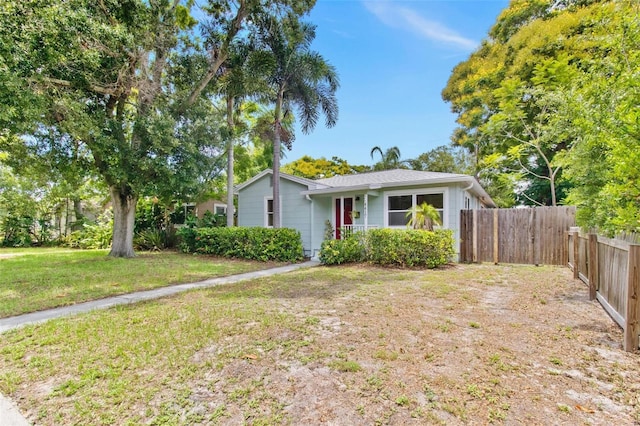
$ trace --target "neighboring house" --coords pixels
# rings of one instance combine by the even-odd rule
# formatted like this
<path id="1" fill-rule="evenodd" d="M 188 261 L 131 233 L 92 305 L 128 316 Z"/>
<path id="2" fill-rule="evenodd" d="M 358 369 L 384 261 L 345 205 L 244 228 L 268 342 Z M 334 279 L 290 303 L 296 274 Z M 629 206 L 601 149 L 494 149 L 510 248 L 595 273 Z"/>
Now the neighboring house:
<path id="1" fill-rule="evenodd" d="M 195 214 L 199 219 L 203 218 L 205 213 L 208 211 L 216 215 L 226 215 L 227 207 L 227 203 L 214 199 L 210 199 L 205 201 L 201 202 L 195 204 Z"/>
<path id="2" fill-rule="evenodd" d="M 178 227 L 184 224 L 186 218 L 192 215 L 199 219 L 203 218 L 206 212 L 210 212 L 216 215 L 226 215 L 227 208 L 227 204 L 221 201 L 214 199 L 208 199 L 208 200 L 196 203 L 192 202 L 188 203 L 184 203 L 180 206 L 176 208 L 172 218 L 175 225 L 179 225 Z"/>
<path id="3" fill-rule="evenodd" d="M 467 175 L 396 169 L 313 180 L 280 173 L 280 186 L 281 226 L 296 229 L 301 233 L 305 254 L 312 257 L 317 256 L 326 231 L 326 221 L 330 222 L 334 230 L 333 236 L 339 239 L 344 229 L 357 231 L 375 228 L 407 228 L 407 212 L 424 201 L 431 204 L 440 212 L 443 227 L 454 230 L 456 242 L 459 238 L 460 210 L 495 207 L 494 202 L 473 176 Z M 234 192 L 238 197 L 238 225 L 268 227 L 273 225 L 272 170 L 267 169 L 246 182 L 237 186 Z"/>

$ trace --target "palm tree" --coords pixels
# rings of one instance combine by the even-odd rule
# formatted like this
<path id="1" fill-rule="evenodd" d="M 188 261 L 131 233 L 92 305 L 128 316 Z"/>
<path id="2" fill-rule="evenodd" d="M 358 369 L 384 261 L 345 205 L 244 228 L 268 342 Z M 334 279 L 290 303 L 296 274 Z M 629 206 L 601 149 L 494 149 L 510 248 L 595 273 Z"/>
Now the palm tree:
<path id="1" fill-rule="evenodd" d="M 335 93 L 339 85 L 337 71 L 320 54 L 310 49 L 312 41 L 315 37 L 315 26 L 298 20 L 295 15 L 289 15 L 279 20 L 273 17 L 265 18 L 259 25 L 257 42 L 262 49 L 253 53 L 253 61 L 265 72 L 263 76 L 271 89 L 270 95 L 268 100 L 274 104 L 273 171 L 273 228 L 280 228 L 280 203 L 275 201 L 280 199 L 279 186 L 282 120 L 292 113 L 292 109 L 295 105 L 302 127 L 302 131 L 306 134 L 313 130 L 321 113 L 325 116 L 325 123 L 328 128 L 334 126 L 338 116 L 338 107 Z"/>
<path id="2" fill-rule="evenodd" d="M 222 74 L 219 79 L 219 90 L 224 96 L 226 104 L 226 115 L 227 127 L 225 136 L 227 140 L 227 200 L 226 223 L 228 227 L 234 226 L 234 199 L 233 195 L 234 177 L 234 146 L 236 138 L 236 133 L 235 114 L 243 100 L 250 92 L 245 75 L 245 65 L 249 50 L 249 46 L 244 43 L 238 42 L 230 45 L 227 59 L 222 66 Z"/>
<path id="3" fill-rule="evenodd" d="M 422 230 L 433 231 L 434 227 L 434 224 L 441 225 L 441 219 L 438 210 L 433 206 L 425 202 L 413 208 L 407 213 L 406 217 L 410 217 L 408 224 L 409 227 Z"/>
<path id="4" fill-rule="evenodd" d="M 403 163 L 400 159 L 401 155 L 398 147 L 394 146 L 384 151 L 378 146 L 374 146 L 370 153 L 372 160 L 376 152 L 380 154 L 381 160 L 374 165 L 374 170 L 388 170 L 395 169 L 401 167 Z"/>

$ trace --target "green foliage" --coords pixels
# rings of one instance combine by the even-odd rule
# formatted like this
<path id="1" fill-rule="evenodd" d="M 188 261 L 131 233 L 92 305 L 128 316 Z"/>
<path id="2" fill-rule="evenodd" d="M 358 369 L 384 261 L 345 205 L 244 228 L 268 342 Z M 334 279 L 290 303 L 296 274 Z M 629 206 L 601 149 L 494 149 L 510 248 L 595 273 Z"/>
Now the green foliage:
<path id="1" fill-rule="evenodd" d="M 181 240 L 180 247 L 182 251 L 187 252 L 263 261 L 274 261 L 295 262 L 303 259 L 303 250 L 301 237 L 298 231 L 287 228 L 259 228 L 239 227 L 197 228 L 184 227 L 177 232 Z"/>
<path id="2" fill-rule="evenodd" d="M 329 240 L 334 238 L 335 232 L 335 231 L 332 224 L 330 220 L 326 220 L 325 222 L 324 239 L 325 240 Z"/>
<path id="3" fill-rule="evenodd" d="M 565 203 L 578 205 L 577 221 L 579 225 L 611 234 L 621 231 L 640 231 L 640 193 L 636 184 L 640 176 L 640 132 L 637 106 L 640 102 L 639 76 L 640 62 L 640 4 L 634 1 L 582 0 L 559 2 L 541 1 L 513 1 L 500 16 L 488 39 L 468 59 L 455 68 L 442 95 L 451 104 L 459 125 L 453 137 L 455 143 L 477 153 L 479 162 L 476 166 L 481 180 L 488 191 L 499 204 L 509 201 L 509 193 L 516 192 L 519 204 L 542 204 Z"/>
<path id="4" fill-rule="evenodd" d="M 367 232 L 367 258 L 371 263 L 387 266 L 414 267 L 421 267 L 434 268 L 448 263 L 455 252 L 454 248 L 453 230 L 441 229 L 433 231 L 385 229 L 374 229 Z"/>
<path id="5" fill-rule="evenodd" d="M 0 245 L 8 247 L 26 247 L 35 244 L 46 244 L 50 239 L 50 232 L 47 220 L 50 216 L 50 211 L 46 211 L 50 204 L 48 194 L 42 191 L 37 191 L 32 180 L 15 174 L 12 168 L 3 164 L 7 156 L 0 151 Z"/>
<path id="6" fill-rule="evenodd" d="M 198 227 L 222 227 L 226 226 L 226 215 L 221 215 L 215 214 L 210 211 L 206 211 L 202 218 L 198 219 L 197 224 Z"/>
<path id="7" fill-rule="evenodd" d="M 139 250 L 159 251 L 168 248 L 175 247 L 176 241 L 176 235 L 172 228 L 164 229 L 153 229 L 146 229 L 136 232 L 134 239 L 134 247 Z"/>
<path id="8" fill-rule="evenodd" d="M 441 219 L 438 210 L 433 206 L 425 202 L 424 202 L 418 206 L 416 206 L 409 211 L 406 216 L 410 219 L 407 225 L 415 229 L 420 229 L 429 231 L 433 231 L 434 224 L 439 225 L 441 224 Z"/>
<path id="9" fill-rule="evenodd" d="M 129 242 L 134 230 L 125 219 L 141 196 L 156 195 L 165 200 L 194 198 L 206 183 L 222 172 L 225 147 L 221 137 L 222 117 L 211 100 L 216 98 L 216 82 L 224 83 L 222 65 L 229 57 L 235 42 L 256 33 L 258 23 L 287 16 L 293 21 L 310 10 L 315 2 L 311 0 L 229 1 L 208 1 L 198 4 L 192 0 L 176 2 L 135 0 L 98 2 L 85 0 L 59 2 L 31 0 L 5 0 L 0 8 L 0 130 L 0 140 L 9 133 L 13 143 L 0 146 L 16 159 L 45 159 L 50 172 L 66 176 L 99 176 L 108 187 L 114 203 L 114 226 L 119 230 L 110 255 L 130 257 L 134 252 Z M 84 179 L 77 179 L 69 185 L 74 188 Z"/>
<path id="10" fill-rule="evenodd" d="M 354 166 L 347 163 L 347 161 L 335 156 L 328 160 L 323 157 L 316 159 L 306 155 L 299 159 L 287 164 L 283 166 L 281 170 L 286 173 L 310 179 L 328 178 L 338 175 L 345 175 L 369 171 L 369 167 L 364 165 Z"/>
<path id="11" fill-rule="evenodd" d="M 465 61 L 456 66 L 442 94 L 443 98 L 451 104 L 459 125 L 452 138 L 455 143 L 477 154 L 476 170 L 482 183 L 497 201 L 509 201 L 509 190 L 515 191 L 518 204 L 553 204 L 555 200 L 560 203 L 570 185 L 561 174 L 561 159 L 575 140 L 575 135 L 567 130 L 567 121 L 575 117 L 561 114 L 556 92 L 565 93 L 592 59 L 608 55 L 608 49 L 591 37 L 595 28 L 608 28 L 615 16 L 635 15 L 633 11 L 613 12 L 609 1 L 585 1 L 571 2 L 564 7 L 547 0 L 533 1 L 513 1 L 498 19 L 487 40 Z M 604 10 L 607 18 L 597 17 Z M 510 179 L 516 185 L 505 185 Z M 512 175 L 506 180 L 503 175 Z"/>
<path id="12" fill-rule="evenodd" d="M 356 232 L 343 239 L 327 239 L 321 243 L 320 261 L 324 264 L 329 265 L 337 265 L 347 263 L 355 263 L 362 262 L 366 259 L 365 252 L 366 238 L 365 234 Z"/>
<path id="13" fill-rule="evenodd" d="M 577 221 L 580 226 L 587 228 L 599 228 L 601 232 L 611 235 L 621 232 L 640 232 L 640 191 L 637 184 L 640 178 L 640 115 L 637 108 L 640 103 L 639 71 L 640 67 L 640 21 L 640 5 L 621 1 L 613 7 L 602 7 L 594 18 L 598 22 L 606 20 L 607 24 L 585 38 L 598 43 L 608 54 L 592 58 L 586 71 L 578 75 L 570 92 L 566 93 L 561 113 L 572 117 L 570 130 L 575 136 L 575 142 L 564 160 L 565 174 L 573 184 L 566 201 L 578 206 Z"/>
<path id="14" fill-rule="evenodd" d="M 363 234 L 356 233 L 342 240 L 327 240 L 323 243 L 320 258 L 323 263 L 330 265 L 365 261 L 384 266 L 409 267 L 421 267 L 434 268 L 449 262 L 455 252 L 453 246 L 453 231 L 440 229 L 433 231 L 385 229 L 372 229 Z"/>
<path id="15" fill-rule="evenodd" d="M 154 197 L 146 197 L 139 200 L 136 211 L 135 222 L 135 229 L 137 233 L 146 230 L 164 229 L 166 223 L 167 210 L 165 206 L 161 205 L 158 199 Z"/>
<path id="16" fill-rule="evenodd" d="M 370 154 L 371 158 L 373 159 L 376 152 L 381 156 L 380 161 L 373 165 L 373 170 L 377 171 L 384 170 L 388 170 L 400 168 L 405 168 L 405 162 L 401 160 L 401 156 L 400 149 L 396 146 L 391 147 L 383 151 L 379 146 L 375 146 L 371 149 Z"/>
<path id="17" fill-rule="evenodd" d="M 434 172 L 465 174 L 473 174 L 474 170 L 472 159 L 469 153 L 464 149 L 458 146 L 445 146 L 437 147 L 420 155 L 414 159 L 407 160 L 407 162 L 413 170 L 429 171 Z"/>
<path id="18" fill-rule="evenodd" d="M 0 232 L 2 232 L 2 246 L 9 247 L 27 247 L 32 245 L 31 229 L 34 223 L 33 218 L 28 216 L 17 216 L 9 215 L 4 218 L 0 227 Z"/>
<path id="19" fill-rule="evenodd" d="M 107 211 L 94 223 L 87 223 L 83 224 L 83 229 L 73 232 L 69 237 L 66 243 L 69 246 L 73 248 L 92 249 L 105 249 L 110 247 L 112 239 L 113 225 L 113 218 L 111 212 Z"/>

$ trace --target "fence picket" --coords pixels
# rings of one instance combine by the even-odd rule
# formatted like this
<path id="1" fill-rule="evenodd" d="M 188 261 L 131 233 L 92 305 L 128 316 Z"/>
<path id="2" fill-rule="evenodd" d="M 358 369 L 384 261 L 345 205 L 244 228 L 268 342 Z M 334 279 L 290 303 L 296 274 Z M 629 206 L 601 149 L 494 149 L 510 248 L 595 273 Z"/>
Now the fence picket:
<path id="1" fill-rule="evenodd" d="M 460 262 L 482 262 L 507 263 L 565 265 L 568 254 L 564 234 L 570 227 L 575 225 L 575 206 L 563 206 L 561 207 L 540 207 L 524 209 L 486 209 L 461 211 L 460 246 Z"/>

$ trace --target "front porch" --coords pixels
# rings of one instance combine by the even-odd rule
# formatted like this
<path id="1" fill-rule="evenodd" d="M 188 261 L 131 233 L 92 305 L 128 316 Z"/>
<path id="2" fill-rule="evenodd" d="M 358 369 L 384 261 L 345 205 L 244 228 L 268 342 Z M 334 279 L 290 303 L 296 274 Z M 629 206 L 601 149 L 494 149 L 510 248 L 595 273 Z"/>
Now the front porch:
<path id="1" fill-rule="evenodd" d="M 339 239 L 343 237 L 347 237 L 356 232 L 364 232 L 370 229 L 376 229 L 380 227 L 377 225 L 352 224 L 348 225 L 344 225 L 340 228 L 336 230 L 335 235 L 335 239 Z"/>
<path id="2" fill-rule="evenodd" d="M 369 223 L 370 219 L 369 204 L 369 195 L 378 196 L 377 192 L 370 194 L 366 192 L 360 194 L 354 193 L 335 196 L 332 197 L 333 199 L 332 225 L 334 229 L 334 238 L 339 239 L 357 232 L 361 232 L 382 227 L 379 223 Z M 379 218 L 373 218 L 377 222 Z"/>

